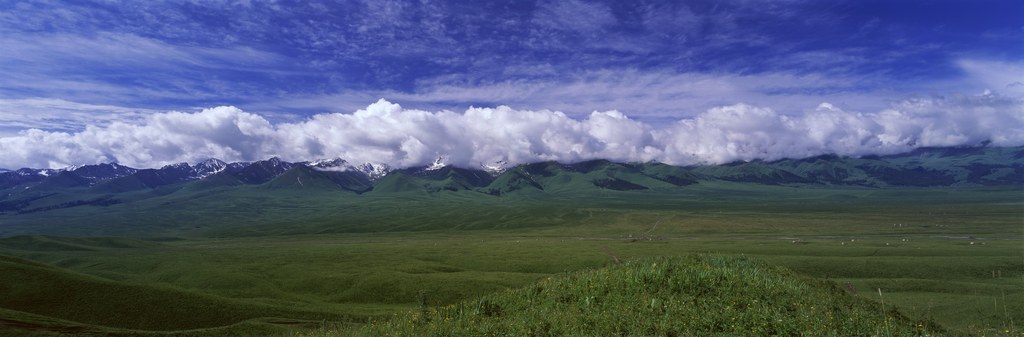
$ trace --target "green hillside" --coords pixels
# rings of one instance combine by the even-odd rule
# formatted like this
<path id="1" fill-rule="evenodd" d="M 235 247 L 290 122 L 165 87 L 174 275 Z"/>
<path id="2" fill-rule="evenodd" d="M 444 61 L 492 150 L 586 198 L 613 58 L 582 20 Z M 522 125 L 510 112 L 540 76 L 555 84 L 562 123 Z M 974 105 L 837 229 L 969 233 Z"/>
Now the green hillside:
<path id="1" fill-rule="evenodd" d="M 802 177 L 830 184 L 843 185 L 859 185 L 875 187 L 902 187 L 1009 185 L 1020 185 L 1024 180 L 1024 148 L 956 147 L 954 148 L 920 148 L 908 153 L 883 157 L 871 156 L 856 158 L 832 156 L 822 156 L 797 160 L 789 159 L 760 164 L 767 167 L 787 171 Z"/>
<path id="2" fill-rule="evenodd" d="M 344 174 L 343 172 L 319 171 L 304 165 L 299 164 L 262 185 L 263 187 L 274 190 L 281 189 L 296 190 L 319 191 L 339 191 L 361 192 L 370 187 L 368 183 L 352 179 Z"/>
<path id="3" fill-rule="evenodd" d="M 644 174 L 651 177 L 677 186 L 685 186 L 699 183 L 699 181 L 713 179 L 706 175 L 700 174 L 677 167 L 660 163 L 646 163 L 641 166 L 641 169 Z"/>
<path id="4" fill-rule="evenodd" d="M 68 172 L 61 172 L 52 176 L 34 187 L 34 188 L 45 190 L 58 190 L 62 189 L 89 186 L 92 181 L 72 173 Z"/>
<path id="5" fill-rule="evenodd" d="M 946 330 L 932 322 L 913 320 L 886 306 L 855 297 L 831 283 L 812 279 L 751 258 L 714 255 L 688 255 L 637 261 L 602 269 L 583 271 L 547 278 L 527 286 L 436 308 L 427 308 L 351 330 L 310 334 L 310 336 L 381 336 L 390 335 L 429 336 L 487 335 L 544 336 L 672 336 L 705 335 L 789 336 L 818 334 L 842 336 L 895 335 L 942 335 Z"/>
<path id="6" fill-rule="evenodd" d="M 225 326 L 260 317 L 289 317 L 295 319 L 318 320 L 327 318 L 336 319 L 335 315 L 314 310 L 278 306 L 249 302 L 192 292 L 161 285 L 144 285 L 119 282 L 79 273 L 24 259 L 0 255 L 0 291 L 5 295 L 0 308 L 86 324 L 106 327 L 141 330 L 182 330 Z"/>
<path id="7" fill-rule="evenodd" d="M 147 189 L 151 188 L 145 184 L 138 176 L 131 175 L 128 176 L 112 179 L 96 185 L 89 189 L 90 192 L 95 193 L 121 193 Z"/>
<path id="8" fill-rule="evenodd" d="M 517 167 L 505 172 L 485 188 L 483 190 L 485 193 L 493 195 L 500 195 L 522 190 L 526 191 L 529 190 L 542 191 L 544 188 L 521 167 Z"/>
<path id="9" fill-rule="evenodd" d="M 774 185 L 778 185 L 802 183 L 811 183 L 813 180 L 800 176 L 789 171 L 777 169 L 756 163 L 748 162 L 736 162 L 727 164 L 710 166 L 697 166 L 687 168 L 695 172 L 712 176 L 720 179 L 737 182 L 758 183 L 762 183 Z"/>
<path id="10" fill-rule="evenodd" d="M 227 188 L 241 186 L 245 184 L 236 177 L 225 173 L 216 173 L 218 174 L 213 174 L 196 181 L 190 183 L 183 189 L 195 191 L 218 188 Z"/>
<path id="11" fill-rule="evenodd" d="M 382 178 L 374 184 L 372 192 L 373 195 L 378 195 L 390 193 L 398 193 L 425 196 L 427 194 L 427 190 L 420 181 L 402 172 L 392 172 Z"/>

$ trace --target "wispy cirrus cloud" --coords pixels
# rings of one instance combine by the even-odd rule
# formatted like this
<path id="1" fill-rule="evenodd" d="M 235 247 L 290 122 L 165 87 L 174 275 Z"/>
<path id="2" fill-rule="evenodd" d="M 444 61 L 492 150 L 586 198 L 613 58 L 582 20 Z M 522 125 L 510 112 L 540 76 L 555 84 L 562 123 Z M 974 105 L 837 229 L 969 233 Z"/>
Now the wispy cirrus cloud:
<path id="1" fill-rule="evenodd" d="M 158 113 L 162 111 L 143 109 L 134 109 L 114 106 L 85 104 L 56 99 L 35 99 L 0 100 L 0 128 L 8 129 L 35 128 L 73 132 L 83 130 L 88 125 L 105 126 L 115 122 L 133 123 L 141 121 L 146 115 Z"/>
<path id="2" fill-rule="evenodd" d="M 10 34 L 0 38 L 6 49 L 0 53 L 0 62 L 13 66 L 0 68 L 0 86 L 6 91 L 41 96 L 47 93 L 59 93 L 63 97 L 84 101 L 106 100 L 116 102 L 132 101 L 144 98 L 151 101 L 176 100 L 203 100 L 218 99 L 227 94 L 252 95 L 244 82 L 233 82 L 232 77 L 267 77 L 300 75 L 280 67 L 286 58 L 277 55 L 243 47 L 230 49 L 171 45 L 158 40 L 143 38 L 134 35 L 101 33 L 90 37 L 65 34 L 51 34 L 40 40 L 38 35 Z M 206 77 L 201 81 L 181 77 L 183 73 Z"/>
<path id="3" fill-rule="evenodd" d="M 17 79 L 0 83 L 0 98 L 56 98 L 79 102 L 168 109 L 177 107 L 225 104 L 273 106 L 274 100 L 298 97 L 344 95 L 354 92 L 391 92 L 417 94 L 433 90 L 429 83 L 447 77 L 468 79 L 470 84 L 509 83 L 549 83 L 594 73 L 638 71 L 663 76 L 721 75 L 725 77 L 782 74 L 828 77 L 842 81 L 874 76 L 881 80 L 856 89 L 868 94 L 888 86 L 929 87 L 922 82 L 957 78 L 950 55 L 979 48 L 986 51 L 1014 40 L 1004 34 L 986 34 L 990 38 L 969 40 L 964 35 L 1007 30 L 1004 18 L 992 18 L 975 28 L 961 23 L 963 16 L 907 19 L 887 14 L 879 4 L 794 2 L 768 4 L 741 2 L 615 2 L 576 0 L 471 4 L 451 2 L 370 1 L 281 3 L 271 2 L 189 2 L 185 1 L 73 3 L 49 2 L 18 2 L 0 15 L 5 51 L 0 51 L 5 71 L 0 78 Z M 946 4 L 901 3 L 889 5 L 909 9 L 931 5 L 939 14 L 963 12 Z M 589 110 L 605 108 L 599 102 Z M 539 106 L 558 101 L 535 102 Z M 946 28 L 934 31 L 940 22 Z"/>
<path id="4" fill-rule="evenodd" d="M 887 106 L 886 99 L 898 99 L 898 94 L 887 92 L 864 92 L 863 86 L 878 79 L 870 77 L 855 77 L 834 78 L 817 74 L 770 73 L 746 75 L 658 72 L 626 69 L 593 71 L 577 74 L 566 74 L 556 79 L 517 79 L 498 82 L 481 79 L 470 80 L 449 77 L 418 83 L 416 92 L 410 93 L 398 91 L 355 91 L 337 95 L 287 99 L 276 102 L 278 109 L 319 109 L 342 112 L 358 109 L 360 103 L 383 97 L 417 108 L 428 109 L 463 109 L 469 106 L 490 106 L 507 105 L 536 110 L 547 109 L 561 111 L 573 117 L 582 117 L 595 110 L 619 109 L 639 118 L 652 121 L 694 116 L 713 107 L 741 103 L 768 106 L 784 114 L 798 115 L 824 101 L 829 101 L 848 109 L 867 111 L 878 110 Z"/>

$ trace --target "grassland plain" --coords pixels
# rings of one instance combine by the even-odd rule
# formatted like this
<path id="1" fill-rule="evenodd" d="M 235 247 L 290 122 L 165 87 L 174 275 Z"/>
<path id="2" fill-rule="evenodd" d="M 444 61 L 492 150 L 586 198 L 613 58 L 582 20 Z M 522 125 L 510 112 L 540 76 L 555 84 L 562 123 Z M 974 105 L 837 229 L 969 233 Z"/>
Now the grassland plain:
<path id="1" fill-rule="evenodd" d="M 50 282 L 4 280 L 0 285 L 19 289 L 17 295 L 0 302 L 0 321 L 65 332 L 132 335 L 219 335 L 280 334 L 318 329 L 330 322 L 362 322 L 417 310 L 419 302 L 436 309 L 541 282 L 552 276 L 613 265 L 612 257 L 596 245 L 600 244 L 624 261 L 700 253 L 747 255 L 838 286 L 855 298 L 878 301 L 877 288 L 883 292 L 886 305 L 895 305 L 905 317 L 934 319 L 952 334 L 1019 334 L 1024 273 L 1021 218 L 1024 201 L 1019 187 L 901 190 L 797 188 L 713 182 L 676 189 L 669 197 L 635 192 L 599 192 L 583 196 L 553 191 L 544 200 L 531 200 L 529 193 L 514 197 L 481 199 L 444 191 L 427 197 L 386 197 L 349 203 L 343 198 L 312 205 L 297 201 L 270 204 L 254 190 L 244 202 L 221 196 L 173 200 L 186 206 L 204 203 L 250 209 L 238 213 L 242 220 L 219 216 L 226 223 L 196 222 L 201 228 L 159 219 L 172 216 L 184 222 L 211 214 L 171 213 L 154 215 L 139 228 L 125 228 L 137 238 L 160 239 L 159 243 L 123 238 L 83 238 L 20 236 L 0 238 L 0 254 L 11 256 L 3 267 L 31 270 L 75 291 L 98 294 L 111 289 L 140 289 L 136 294 L 165 294 L 162 299 L 145 295 L 124 299 L 108 296 L 55 298 L 36 308 L 25 304 L 42 295 L 31 289 Z M 222 316 L 223 322 L 175 322 L 167 317 L 174 310 Z M 138 305 L 149 300 L 174 307 L 162 311 Z M 104 315 L 126 305 L 137 309 L 129 315 Z M 7 323 L 0 333 L 32 332 Z M 294 221 L 285 221 L 289 214 L 307 213 Z M 247 227 L 246 217 L 264 217 Z M 209 308 L 187 309 L 196 303 L 206 303 Z M 72 221 L 81 215 L 68 216 L 54 221 Z M 194 298 L 198 301 L 173 301 L 168 298 Z M 232 314 L 214 314 L 229 307 Z M 16 297 L 22 306 L 10 307 Z"/>

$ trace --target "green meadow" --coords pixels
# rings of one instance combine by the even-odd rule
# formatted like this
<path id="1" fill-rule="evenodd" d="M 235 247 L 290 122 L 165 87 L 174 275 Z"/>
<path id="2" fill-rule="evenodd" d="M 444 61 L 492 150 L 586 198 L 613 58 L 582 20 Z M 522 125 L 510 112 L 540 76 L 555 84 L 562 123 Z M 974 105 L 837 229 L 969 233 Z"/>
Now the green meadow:
<path id="1" fill-rule="evenodd" d="M 1024 335 L 1024 196 L 1019 186 L 915 189 L 889 189 L 769 186 L 704 180 L 698 185 L 656 187 L 649 191 L 556 189 L 497 196 L 468 191 L 402 191 L 400 181 L 388 193 L 296 192 L 250 187 L 228 189 L 170 186 L 180 192 L 113 206 L 95 215 L 85 207 L 47 212 L 44 226 L 10 217 L 0 244 L 0 335 L 246 336 L 421 334 L 425 335 L 568 335 L 551 316 L 561 312 L 580 334 L 659 335 L 821 335 L 909 335 Z M 34 225 L 61 229 L 60 235 L 30 235 Z M 643 283 L 620 283 L 643 272 Z M 593 284 L 596 290 L 580 290 L 580 284 Z M 704 275 L 693 267 L 707 264 Z"/>

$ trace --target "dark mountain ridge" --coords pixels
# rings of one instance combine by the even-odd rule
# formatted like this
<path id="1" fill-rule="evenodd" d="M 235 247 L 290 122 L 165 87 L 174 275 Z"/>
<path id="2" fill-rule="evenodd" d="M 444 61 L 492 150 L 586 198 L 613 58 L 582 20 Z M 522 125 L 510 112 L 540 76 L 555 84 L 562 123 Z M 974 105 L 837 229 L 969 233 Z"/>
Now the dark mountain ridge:
<path id="1" fill-rule="evenodd" d="M 423 190 L 427 193 L 456 192 L 478 192 L 483 194 L 498 195 L 528 191 L 555 191 L 590 188 L 620 191 L 636 191 L 687 186 L 717 180 L 741 183 L 788 185 L 854 186 L 876 188 L 916 188 L 962 186 L 1024 185 L 1024 147 L 1003 148 L 983 147 L 951 147 L 947 148 L 920 148 L 903 154 L 854 158 L 831 155 L 771 161 L 739 161 L 725 164 L 678 167 L 660 163 L 616 163 L 601 159 L 565 164 L 551 161 L 518 165 L 497 173 L 442 164 L 440 159 L 433 165 L 394 170 L 385 166 L 364 164 L 356 167 L 341 159 L 294 163 L 286 162 L 277 157 L 255 162 L 226 163 L 216 159 L 210 159 L 192 166 L 187 163 L 168 165 L 158 169 L 135 169 L 114 163 L 82 166 L 59 170 L 26 168 L 0 171 L 0 201 L 8 200 L 4 209 L 16 210 L 27 201 L 52 193 L 65 194 L 72 191 L 100 195 L 106 200 L 127 192 L 142 192 L 176 184 L 189 184 L 190 189 L 270 184 L 272 188 L 305 188 L 307 181 L 321 189 L 347 191 L 360 194 L 377 189 L 377 194 L 393 191 Z M 401 173 L 401 178 L 389 176 Z"/>
<path id="2" fill-rule="evenodd" d="M 227 163 L 211 160 L 192 166 L 185 163 L 133 171 L 113 165 L 67 170 L 21 170 L 0 172 L 4 179 L 0 194 L 0 234 L 9 233 L 74 233 L 78 235 L 157 230 L 166 227 L 188 232 L 230 224 L 325 224 L 324 231 L 334 224 L 349 224 L 346 230 L 370 231 L 370 218 L 349 221 L 346 214 L 394 214 L 414 209 L 454 207 L 443 217 L 425 217 L 416 221 L 420 229 L 444 227 L 449 216 L 463 216 L 459 205 L 510 205 L 522 203 L 544 208 L 567 202 L 582 205 L 620 200 L 672 200 L 681 196 L 698 200 L 716 197 L 720 191 L 782 191 L 769 185 L 816 189 L 910 189 L 974 187 L 1008 185 L 1019 191 L 1024 183 L 1024 147 L 1011 148 L 957 149 L 930 149 L 898 156 L 857 158 L 834 156 L 680 167 L 659 163 L 617 163 L 602 159 L 566 164 L 551 161 L 519 165 L 502 170 L 470 169 L 441 164 L 394 170 L 382 165 L 353 166 L 341 159 L 290 164 L 277 158 L 249 163 Z M 473 213 L 471 222 L 483 224 L 480 213 Z M 100 181 L 101 174 L 118 177 Z M 79 172 L 93 172 L 87 178 Z"/>

